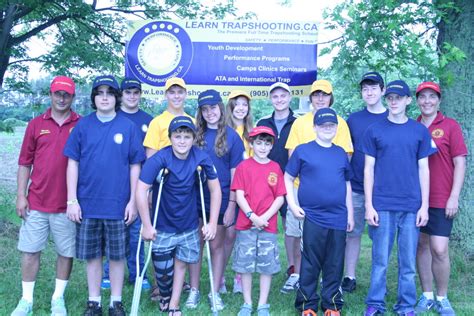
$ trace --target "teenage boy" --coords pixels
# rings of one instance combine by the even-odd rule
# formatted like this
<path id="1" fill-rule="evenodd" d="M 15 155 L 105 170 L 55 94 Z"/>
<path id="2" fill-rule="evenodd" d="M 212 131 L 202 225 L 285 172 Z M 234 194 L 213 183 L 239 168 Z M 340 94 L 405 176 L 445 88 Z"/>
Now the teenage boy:
<path id="1" fill-rule="evenodd" d="M 369 72 L 363 75 L 359 84 L 362 98 L 366 106 L 363 110 L 351 114 L 347 120 L 354 148 L 354 152 L 351 161 L 351 165 L 354 175 L 351 180 L 352 194 L 354 210 L 354 229 L 347 234 L 345 253 L 345 276 L 341 286 L 343 291 L 348 292 L 353 292 L 356 288 L 356 269 L 360 253 L 361 237 L 365 228 L 365 206 L 363 181 L 364 165 L 364 159 L 365 155 L 362 151 L 362 141 L 365 130 L 374 123 L 387 117 L 388 112 L 382 103 L 382 98 L 384 91 L 384 81 L 380 74 L 376 72 Z"/>
<path id="2" fill-rule="evenodd" d="M 393 310 L 399 315 L 413 315 L 416 302 L 415 266 L 419 227 L 425 226 L 428 220 L 429 170 L 427 157 L 437 151 L 426 127 L 407 117 L 405 108 L 412 102 L 410 89 L 403 80 L 395 80 L 387 85 L 385 96 L 389 111 L 388 117 L 371 125 L 364 134 L 362 150 L 365 154 L 364 185 L 366 213 L 365 217 L 369 228 L 369 236 L 372 240 L 372 264 L 370 286 L 366 301 L 365 316 L 383 314 L 386 310 L 385 298 L 387 285 L 386 280 L 386 273 L 395 236 L 397 236 L 398 252 L 398 280 L 397 301 Z"/>
<path id="3" fill-rule="evenodd" d="M 252 312 L 252 273 L 260 273 L 260 293 L 257 311 L 259 316 L 265 316 L 270 315 L 270 306 L 267 302 L 271 284 L 272 275 L 280 271 L 280 267 L 277 234 L 277 213 L 284 201 L 285 190 L 282 172 L 279 165 L 268 157 L 274 143 L 275 135 L 270 127 L 261 126 L 253 128 L 250 133 L 250 144 L 254 156 L 240 163 L 236 169 L 231 189 L 236 191 L 236 199 L 240 209 L 236 224 L 237 236 L 234 255 L 233 270 L 242 275 L 242 283 L 244 303 L 240 309 L 239 316 L 250 316 Z"/>
<path id="4" fill-rule="evenodd" d="M 297 146 L 301 144 L 314 141 L 316 137 L 313 126 L 313 119 L 317 110 L 324 108 L 330 108 L 334 102 L 333 88 L 330 82 L 326 80 L 317 80 L 312 83 L 309 97 L 313 110 L 298 118 L 296 120 L 292 126 L 285 148 L 289 150 L 289 157 Z M 334 136 L 333 143 L 343 148 L 349 156 L 352 154 L 353 150 L 350 132 L 346 122 L 342 117 L 337 116 L 338 121 L 336 135 Z M 294 250 L 297 255 L 295 255 L 295 270 L 293 274 L 289 276 L 286 282 L 281 289 L 281 293 L 288 293 L 294 290 L 299 278 L 299 270 L 301 259 L 301 251 L 300 247 L 296 246 Z M 286 234 L 295 238 L 294 245 L 299 245 L 301 237 L 301 222 L 295 218 L 291 212 L 287 213 Z M 295 190 L 298 188 L 299 180 L 295 180 Z"/>
<path id="5" fill-rule="evenodd" d="M 183 287 L 185 274 L 188 264 L 198 262 L 200 255 L 199 218 L 197 208 L 198 185 L 197 168 L 201 167 L 207 178 L 207 183 L 210 193 L 210 216 L 209 223 L 203 226 L 202 232 L 205 240 L 211 240 L 215 237 L 221 198 L 221 190 L 213 164 L 209 156 L 203 151 L 193 146 L 196 130 L 192 120 L 185 116 L 177 116 L 170 123 L 168 128 L 171 145 L 164 148 L 147 160 L 143 167 L 137 187 L 137 205 L 143 224 L 142 236 L 146 240 L 153 240 L 152 253 L 154 267 L 159 288 L 163 297 L 167 297 L 171 294 L 168 311 L 170 315 L 176 316 L 181 315 L 179 304 L 181 294 Z M 158 213 L 157 224 L 153 227 L 150 217 L 147 194 L 159 173 L 165 167 L 168 172 L 164 181 Z M 168 282 L 163 283 L 162 279 L 172 278 L 172 292 L 168 293 Z M 174 271 L 170 270 L 174 260 Z"/>
<path id="6" fill-rule="evenodd" d="M 447 297 L 450 269 L 450 263 L 448 245 L 454 218 L 458 212 L 459 198 L 463 185 L 465 175 L 467 150 L 459 124 L 454 120 L 443 115 L 439 110 L 441 99 L 441 90 L 438 84 L 431 82 L 422 82 L 416 90 L 416 99 L 422 115 L 417 119 L 428 128 L 438 149 L 438 153 L 429 157 L 430 179 L 429 212 L 429 219 L 428 224 L 420 229 L 420 235 L 417 253 L 417 264 L 420 281 L 423 292 L 416 307 L 416 313 L 427 312 L 434 307 L 442 315 L 456 315 Z M 433 280 L 434 278 L 437 291 L 435 300 L 433 289 Z"/>
<path id="7" fill-rule="evenodd" d="M 316 315 L 318 308 L 320 297 L 317 290 L 319 282 L 320 272 L 324 275 L 322 282 L 321 297 L 321 307 L 326 316 L 338 316 L 343 306 L 342 293 L 339 288 L 343 274 L 346 231 L 351 231 L 354 224 L 350 179 L 352 174 L 346 151 L 332 142 L 337 131 L 338 119 L 335 111 L 329 108 L 324 108 L 317 111 L 314 117 L 314 130 L 316 134 L 316 140 L 297 146 L 286 167 L 285 178 L 288 205 L 295 217 L 303 222 L 301 273 L 295 303 L 295 307 L 304 315 Z M 297 199 L 293 192 L 294 181 L 297 177 L 301 178 Z"/>
<path id="8" fill-rule="evenodd" d="M 142 93 L 141 82 L 134 78 L 125 78 L 121 83 L 121 89 L 122 95 L 120 108 L 117 112 L 117 115 L 126 117 L 136 124 L 139 129 L 142 142 L 145 137 L 149 125 L 153 117 L 139 108 Z M 129 284 L 134 284 L 137 272 L 136 261 L 136 257 L 141 224 L 141 219 L 138 217 L 132 224 L 128 226 L 129 232 L 129 241 L 130 253 L 127 259 L 127 265 L 129 273 L 128 280 Z M 104 265 L 104 274 L 101 285 L 102 289 L 110 288 L 109 271 L 109 265 L 107 260 Z M 144 262 L 144 253 L 143 242 L 142 244 L 139 260 L 140 260 L 140 272 L 143 268 Z M 150 289 L 150 284 L 145 274 L 145 276 L 141 287 L 146 290 Z"/>
<path id="9" fill-rule="evenodd" d="M 257 122 L 257 126 L 266 126 L 271 128 L 276 137 L 268 158 L 278 163 L 283 173 L 288 161 L 288 151 L 285 147 L 291 128 L 296 118 L 290 106 L 292 96 L 290 87 L 286 84 L 282 82 L 276 82 L 270 86 L 269 91 L 270 100 L 274 109 L 273 113 L 269 116 L 264 117 Z M 288 262 L 287 277 L 290 277 L 295 271 L 295 257 L 300 256 L 299 243 L 299 239 L 286 234 L 286 222 L 287 206 L 286 200 L 280 210 L 284 234 L 285 246 Z"/>
<path id="10" fill-rule="evenodd" d="M 56 285 L 51 301 L 51 311 L 53 315 L 67 315 L 63 295 L 71 273 L 75 246 L 75 225 L 68 220 L 65 213 L 67 196 L 66 187 L 66 176 L 67 158 L 62 155 L 63 148 L 71 131 L 79 119 L 79 115 L 72 111 L 71 107 L 75 94 L 75 84 L 72 79 L 64 76 L 58 76 L 51 82 L 49 95 L 51 102 L 50 108 L 44 113 L 34 119 L 28 124 L 21 149 L 18 164 L 16 213 L 22 220 L 19 236 L 18 249 L 22 254 L 21 262 L 22 280 L 22 297 L 12 315 L 17 316 L 32 314 L 34 286 L 40 265 L 41 251 L 45 248 L 48 242 L 48 234 L 52 236 L 57 254 L 56 267 Z"/>
<path id="11" fill-rule="evenodd" d="M 120 106 L 120 90 L 117 82 L 113 76 L 97 76 L 93 83 L 91 95 L 92 107 L 96 111 L 83 118 L 74 129 L 63 152 L 69 158 L 67 170 L 68 205 L 67 212 L 69 219 L 77 223 L 76 238 L 76 258 L 87 261 L 86 269 L 89 296 L 85 315 L 102 315 L 100 289 L 102 274 L 102 258 L 104 254 L 109 261 L 111 293 L 109 309 L 109 315 L 126 315 L 121 302 L 125 263 L 129 250 L 127 225 L 132 224 L 136 217 L 135 190 L 140 170 L 140 164 L 145 158 L 139 130 L 133 122 L 122 116 L 116 115 L 116 111 Z"/>

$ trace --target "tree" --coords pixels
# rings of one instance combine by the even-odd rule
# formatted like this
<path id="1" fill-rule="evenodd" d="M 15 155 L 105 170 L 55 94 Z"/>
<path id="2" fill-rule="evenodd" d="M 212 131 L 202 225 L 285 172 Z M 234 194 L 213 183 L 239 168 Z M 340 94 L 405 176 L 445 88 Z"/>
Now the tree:
<path id="1" fill-rule="evenodd" d="M 325 13 L 329 28 L 340 31 L 341 35 L 329 43 L 329 47 L 323 49 L 319 54 L 324 54 L 335 51 L 337 54 L 329 71 L 345 78 L 355 88 L 360 77 L 367 70 L 376 70 L 384 74 L 387 80 L 403 78 L 413 87 L 424 80 L 440 80 L 443 91 L 442 110 L 448 115 L 459 121 L 463 128 L 469 151 L 474 149 L 474 137 L 469 137 L 474 131 L 473 95 L 474 87 L 474 27 L 474 0 L 436 0 L 432 1 L 414 0 L 349 0 Z M 456 245 L 474 255 L 474 200 L 473 193 L 474 181 L 472 156 L 468 156 L 468 169 L 461 201 L 459 218 L 455 222 L 453 237 Z"/>
<path id="2" fill-rule="evenodd" d="M 125 42 L 124 38 L 127 30 L 127 19 L 159 19 L 182 18 L 196 19 L 205 18 L 222 18 L 226 15 L 235 13 L 232 0 L 224 0 L 211 8 L 204 5 L 199 1 L 191 0 L 148 1 L 144 0 L 91 1 L 73 0 L 0 0 L 1 15 L 0 20 L 0 87 L 26 87 L 26 75 L 29 69 L 28 62 L 38 62 L 53 74 L 66 74 L 79 77 L 79 72 L 117 72 L 123 64 Z M 30 52 L 35 49 L 46 50 L 47 54 L 31 57 Z M 34 37 L 43 43 L 42 47 L 28 47 Z M 8 70 L 9 76 L 5 76 Z"/>

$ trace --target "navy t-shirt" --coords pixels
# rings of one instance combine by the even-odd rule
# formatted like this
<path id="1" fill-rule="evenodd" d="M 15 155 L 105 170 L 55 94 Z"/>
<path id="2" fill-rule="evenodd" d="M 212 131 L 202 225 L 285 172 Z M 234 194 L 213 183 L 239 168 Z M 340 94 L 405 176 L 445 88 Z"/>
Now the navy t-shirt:
<path id="1" fill-rule="evenodd" d="M 197 175 L 197 167 L 201 166 L 208 179 L 216 179 L 217 177 L 212 161 L 206 153 L 193 145 L 188 156 L 185 160 L 178 159 L 174 154 L 170 145 L 160 150 L 148 159 L 143 166 L 140 176 L 140 180 L 147 184 L 152 185 L 162 168 L 167 168 L 168 172 L 164 181 L 159 209 L 156 230 L 171 233 L 180 233 L 195 229 L 199 226 L 197 207 L 197 198 L 199 194 L 199 185 Z"/>
<path id="2" fill-rule="evenodd" d="M 148 129 L 149 124 L 153 118 L 151 115 L 140 109 L 137 112 L 133 113 L 128 113 L 121 110 L 117 110 L 117 115 L 120 115 L 125 117 L 129 119 L 136 124 L 136 125 L 139 129 L 141 133 L 142 143 L 144 139 Z"/>
<path id="3" fill-rule="evenodd" d="M 216 169 L 222 192 L 222 199 L 220 213 L 224 213 L 227 208 L 229 199 L 231 180 L 231 169 L 236 168 L 239 163 L 244 160 L 244 155 L 245 149 L 242 141 L 238 134 L 231 128 L 227 126 L 226 128 L 227 138 L 227 145 L 228 151 L 223 156 L 219 157 L 217 155 L 214 148 L 215 141 L 217 134 L 217 129 L 205 129 L 204 138 L 206 144 L 203 149 L 210 157 Z M 210 201 L 210 194 L 208 188 L 204 186 L 204 193 L 206 210 L 209 211 Z M 201 210 L 201 205 L 199 202 L 198 209 Z"/>
<path id="4" fill-rule="evenodd" d="M 374 175 L 374 182 L 372 202 L 376 211 L 392 211 L 417 212 L 421 205 L 421 194 L 418 165 L 418 160 L 429 156 L 437 151 L 427 128 L 421 124 L 411 119 L 402 124 L 393 123 L 386 118 L 370 126 L 364 135 L 362 150 L 365 154 L 375 158 Z"/>
<path id="5" fill-rule="evenodd" d="M 80 120 L 71 133 L 64 150 L 64 155 L 79 162 L 77 195 L 82 212 L 82 218 L 123 219 L 125 208 L 130 198 L 130 164 L 140 164 L 146 158 L 139 132 L 135 124 L 128 119 L 117 115 L 110 122 L 100 122 L 95 111 Z"/>
<path id="6" fill-rule="evenodd" d="M 354 176 L 351 181 L 352 190 L 357 193 L 364 194 L 364 182 L 363 184 L 364 173 L 365 155 L 362 149 L 362 142 L 364 133 L 370 125 L 383 119 L 388 116 L 388 111 L 376 114 L 368 111 L 366 107 L 362 110 L 351 114 L 347 121 L 350 131 L 354 148 L 354 152 L 351 160 L 351 164 Z"/>
<path id="7" fill-rule="evenodd" d="M 286 167 L 286 172 L 291 176 L 300 178 L 300 183 L 298 191 L 298 200 L 301 207 L 305 212 L 308 220 L 323 227 L 340 230 L 346 230 L 347 226 L 346 187 L 346 181 L 350 180 L 352 173 L 346 152 L 340 147 L 333 144 L 328 148 L 320 145 L 315 141 L 297 146 L 295 150 L 290 158 Z"/>

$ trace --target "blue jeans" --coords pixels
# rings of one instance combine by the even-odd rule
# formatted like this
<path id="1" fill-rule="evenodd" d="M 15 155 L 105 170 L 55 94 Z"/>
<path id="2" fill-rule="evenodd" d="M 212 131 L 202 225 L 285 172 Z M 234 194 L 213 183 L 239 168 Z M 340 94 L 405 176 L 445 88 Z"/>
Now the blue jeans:
<path id="1" fill-rule="evenodd" d="M 397 211 L 379 211 L 379 227 L 369 226 L 369 236 L 372 240 L 372 259 L 371 280 L 368 294 L 365 302 L 367 306 L 371 306 L 382 312 L 386 312 L 385 296 L 387 287 L 386 271 L 389 265 L 389 258 L 396 235 L 397 236 L 398 254 L 397 252 L 398 266 L 398 279 L 397 302 L 393 308 L 395 312 L 406 312 L 413 311 L 416 303 L 416 286 L 415 282 L 416 272 L 416 251 L 419 233 L 419 228 L 416 227 L 416 213 L 403 212 Z"/>
<path id="2" fill-rule="evenodd" d="M 138 244 L 140 233 L 141 222 L 140 217 L 136 217 L 138 218 L 128 227 L 129 231 L 129 247 L 130 251 L 129 255 L 127 259 L 127 265 L 129 273 L 129 282 L 134 284 L 136 277 L 136 255 L 138 248 Z M 140 264 L 140 273 L 144 266 L 144 242 L 142 241 L 139 260 Z M 105 260 L 103 268 L 103 278 L 109 278 L 109 264 L 108 260 Z M 145 277 L 146 280 L 146 274 Z"/>

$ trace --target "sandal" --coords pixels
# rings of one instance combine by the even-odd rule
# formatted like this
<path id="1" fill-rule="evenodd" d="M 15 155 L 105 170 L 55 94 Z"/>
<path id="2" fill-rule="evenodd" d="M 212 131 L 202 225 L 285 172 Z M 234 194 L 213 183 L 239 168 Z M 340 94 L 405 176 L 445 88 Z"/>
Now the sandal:
<path id="1" fill-rule="evenodd" d="M 171 298 L 171 296 L 167 296 L 169 297 L 160 297 L 159 302 L 159 308 L 161 312 L 167 312 L 172 311 L 169 309 L 169 305 Z"/>
<path id="2" fill-rule="evenodd" d="M 161 297 L 159 289 L 157 286 L 153 286 L 151 289 L 150 294 L 149 293 L 151 301 L 159 301 Z"/>
<path id="3" fill-rule="evenodd" d="M 173 309 L 169 309 L 168 312 L 168 316 L 175 316 L 175 313 L 179 313 L 178 316 L 181 316 L 182 314 L 180 309 L 178 308 L 171 308 Z"/>

